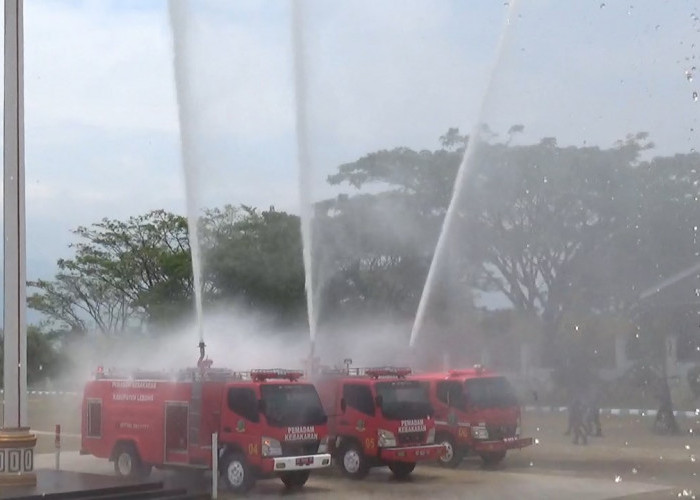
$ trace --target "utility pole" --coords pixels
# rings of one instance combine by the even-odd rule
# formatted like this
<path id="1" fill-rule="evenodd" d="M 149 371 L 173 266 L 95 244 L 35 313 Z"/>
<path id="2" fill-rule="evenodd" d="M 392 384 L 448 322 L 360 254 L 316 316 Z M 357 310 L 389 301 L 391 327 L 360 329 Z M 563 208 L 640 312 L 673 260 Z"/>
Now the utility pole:
<path id="1" fill-rule="evenodd" d="M 29 432 L 27 415 L 26 326 L 26 239 L 24 167 L 24 96 L 23 73 L 23 0 L 5 0 L 4 37 L 4 142 L 3 146 L 4 190 L 3 206 L 4 224 L 4 389 L 3 422 L 0 431 L 0 487 L 10 485 L 36 485 L 36 476 L 34 470 L 34 448 L 37 437 Z"/>

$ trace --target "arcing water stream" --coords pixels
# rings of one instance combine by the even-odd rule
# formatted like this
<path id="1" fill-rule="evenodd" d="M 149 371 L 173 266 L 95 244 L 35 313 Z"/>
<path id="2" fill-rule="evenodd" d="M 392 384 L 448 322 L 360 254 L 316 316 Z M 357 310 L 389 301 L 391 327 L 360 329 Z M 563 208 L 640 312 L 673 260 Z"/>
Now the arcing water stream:
<path id="1" fill-rule="evenodd" d="M 437 271 L 446 259 L 446 249 L 447 239 L 451 232 L 464 189 L 464 184 L 471 166 L 471 160 L 478 144 L 482 140 L 479 136 L 485 113 L 491 94 L 491 90 L 503 55 L 507 45 L 508 37 L 513 20 L 517 18 L 517 0 L 512 0 L 509 6 L 506 22 L 499 41 L 494 62 L 475 125 L 458 170 L 453 189 L 452 196 L 442 226 L 421 297 L 412 329 L 408 347 L 413 348 L 425 321 L 426 311 L 431 299 L 431 295 L 436 285 Z"/>
<path id="2" fill-rule="evenodd" d="M 191 34 L 188 28 L 186 0 L 169 0 L 169 13 L 173 42 L 175 83 L 176 89 L 182 163 L 185 177 L 186 204 L 193 274 L 197 326 L 200 346 L 204 343 L 202 293 L 202 270 L 198 229 L 198 223 L 200 207 L 199 201 L 198 176 L 197 162 L 193 128 L 194 104 L 194 99 L 188 74 L 189 62 L 187 58 L 187 48 L 191 46 L 189 39 Z"/>

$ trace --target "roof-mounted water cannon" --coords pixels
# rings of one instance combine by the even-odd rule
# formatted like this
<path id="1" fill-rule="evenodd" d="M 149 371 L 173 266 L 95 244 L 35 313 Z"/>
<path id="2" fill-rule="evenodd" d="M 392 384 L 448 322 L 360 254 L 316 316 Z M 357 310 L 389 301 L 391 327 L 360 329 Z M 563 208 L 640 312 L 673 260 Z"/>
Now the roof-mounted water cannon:
<path id="1" fill-rule="evenodd" d="M 303 377 L 303 371 L 296 370 L 274 369 L 256 369 L 250 371 L 250 376 L 253 381 L 258 382 L 263 382 L 272 379 L 285 379 L 293 382 Z"/>
<path id="2" fill-rule="evenodd" d="M 377 368 L 368 368 L 364 370 L 364 374 L 372 378 L 376 379 L 380 377 L 390 377 L 405 378 L 406 376 L 411 374 L 412 370 L 407 367 L 379 367 Z"/>
<path id="3" fill-rule="evenodd" d="M 203 340 L 200 340 L 199 344 L 198 344 L 200 355 L 197 365 L 199 367 L 201 366 L 204 360 L 206 353 L 205 354 L 206 345 Z"/>

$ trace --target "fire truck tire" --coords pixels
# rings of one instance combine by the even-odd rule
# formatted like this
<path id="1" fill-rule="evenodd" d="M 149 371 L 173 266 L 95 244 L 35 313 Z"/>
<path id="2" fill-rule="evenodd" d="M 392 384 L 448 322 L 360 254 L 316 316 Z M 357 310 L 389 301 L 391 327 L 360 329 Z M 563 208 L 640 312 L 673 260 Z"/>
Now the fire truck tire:
<path id="1" fill-rule="evenodd" d="M 150 474 L 152 467 L 149 465 L 143 464 L 139 455 L 132 443 L 123 443 L 118 445 L 114 453 L 114 469 L 116 474 L 122 477 L 137 478 L 145 478 Z"/>
<path id="2" fill-rule="evenodd" d="M 224 482 L 229 490 L 236 493 L 245 493 L 254 487 L 256 480 L 254 476 L 254 472 L 248 464 L 243 454 L 238 452 L 230 452 L 224 456 L 221 466 L 221 475 Z"/>
<path id="3" fill-rule="evenodd" d="M 446 450 L 445 454 L 438 459 L 438 464 L 446 468 L 457 468 L 462 461 L 464 454 L 463 450 L 456 446 L 454 439 L 448 434 L 439 434 L 435 442 L 444 446 Z"/>
<path id="4" fill-rule="evenodd" d="M 305 471 L 301 470 L 303 471 L 298 471 L 283 473 L 280 477 L 286 488 L 290 489 L 294 489 L 303 487 L 307 481 L 310 475 L 310 471 Z"/>
<path id="5" fill-rule="evenodd" d="M 404 479 L 408 477 L 413 471 L 415 469 L 416 463 L 406 462 L 393 462 L 388 465 L 391 471 L 396 479 Z"/>
<path id="6" fill-rule="evenodd" d="M 501 451 L 495 452 L 484 453 L 480 455 L 484 463 L 484 466 L 489 467 L 493 467 L 497 465 L 504 459 L 506 455 L 506 451 Z"/>
<path id="7" fill-rule="evenodd" d="M 342 446 L 338 455 L 338 462 L 341 470 L 344 475 L 349 478 L 358 480 L 366 477 L 369 471 L 369 465 L 362 449 L 357 443 L 351 441 Z"/>

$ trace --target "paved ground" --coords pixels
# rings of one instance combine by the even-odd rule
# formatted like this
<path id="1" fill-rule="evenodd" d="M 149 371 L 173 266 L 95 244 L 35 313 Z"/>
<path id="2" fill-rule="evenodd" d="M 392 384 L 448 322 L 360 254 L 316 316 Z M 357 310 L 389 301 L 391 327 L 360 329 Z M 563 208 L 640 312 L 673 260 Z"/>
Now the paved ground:
<path id="1" fill-rule="evenodd" d="M 700 492 L 700 425 L 693 419 L 678 420 L 685 430 L 682 435 L 671 437 L 656 436 L 650 433 L 651 417 L 605 416 L 603 420 L 604 438 L 591 438 L 589 446 L 575 446 L 562 434 L 566 424 L 566 415 L 557 413 L 529 413 L 525 415 L 524 434 L 537 438 L 537 444 L 521 451 L 510 453 L 498 470 L 484 470 L 478 459 L 469 459 L 457 470 L 446 470 L 433 466 L 419 467 L 409 482 L 395 482 L 387 469 L 377 469 L 363 482 L 348 481 L 332 471 L 314 475 L 301 493 L 286 493 L 279 480 L 259 481 L 253 496 L 267 497 L 284 495 L 299 498 L 459 498 L 493 499 L 498 498 L 537 499 L 548 498 L 587 499 L 653 499 L 693 497 L 695 491 Z M 62 457 L 63 469 L 112 474 L 111 463 L 89 457 L 82 457 L 74 452 L 63 452 Z M 50 453 L 36 456 L 36 468 L 53 467 L 54 457 Z M 45 434 L 40 434 L 40 449 L 47 452 L 54 442 L 48 425 Z M 78 439 L 65 436 L 64 443 L 68 448 L 77 449 Z M 170 482 L 180 476 L 155 472 Z M 69 423 L 63 427 L 70 429 L 73 424 Z M 220 498 L 228 498 L 223 491 Z"/>
<path id="2" fill-rule="evenodd" d="M 656 494 L 656 498 L 675 498 L 674 491 L 666 485 L 632 480 L 617 481 L 609 477 L 594 477 L 576 474 L 549 473 L 545 470 L 532 468 L 525 470 L 484 470 L 475 463 L 468 463 L 458 470 L 447 470 L 432 466 L 425 466 L 417 469 L 410 481 L 401 482 L 394 480 L 386 469 L 375 469 L 365 481 L 352 481 L 341 477 L 333 471 L 314 475 L 302 491 L 294 493 L 287 492 L 278 480 L 259 481 L 252 497 L 290 496 L 296 498 L 414 498 L 462 499 L 466 497 L 484 499 L 518 498 L 523 500 L 549 498 L 586 499 L 604 499 L 651 493 Z M 62 455 L 63 469 L 111 474 L 111 464 L 91 457 L 82 457 L 73 452 Z M 37 458 L 37 468 L 53 466 L 53 456 L 40 454 Z M 166 479 L 166 483 L 176 480 L 173 474 L 156 471 L 153 477 Z M 222 491 L 222 498 L 229 497 Z"/>

